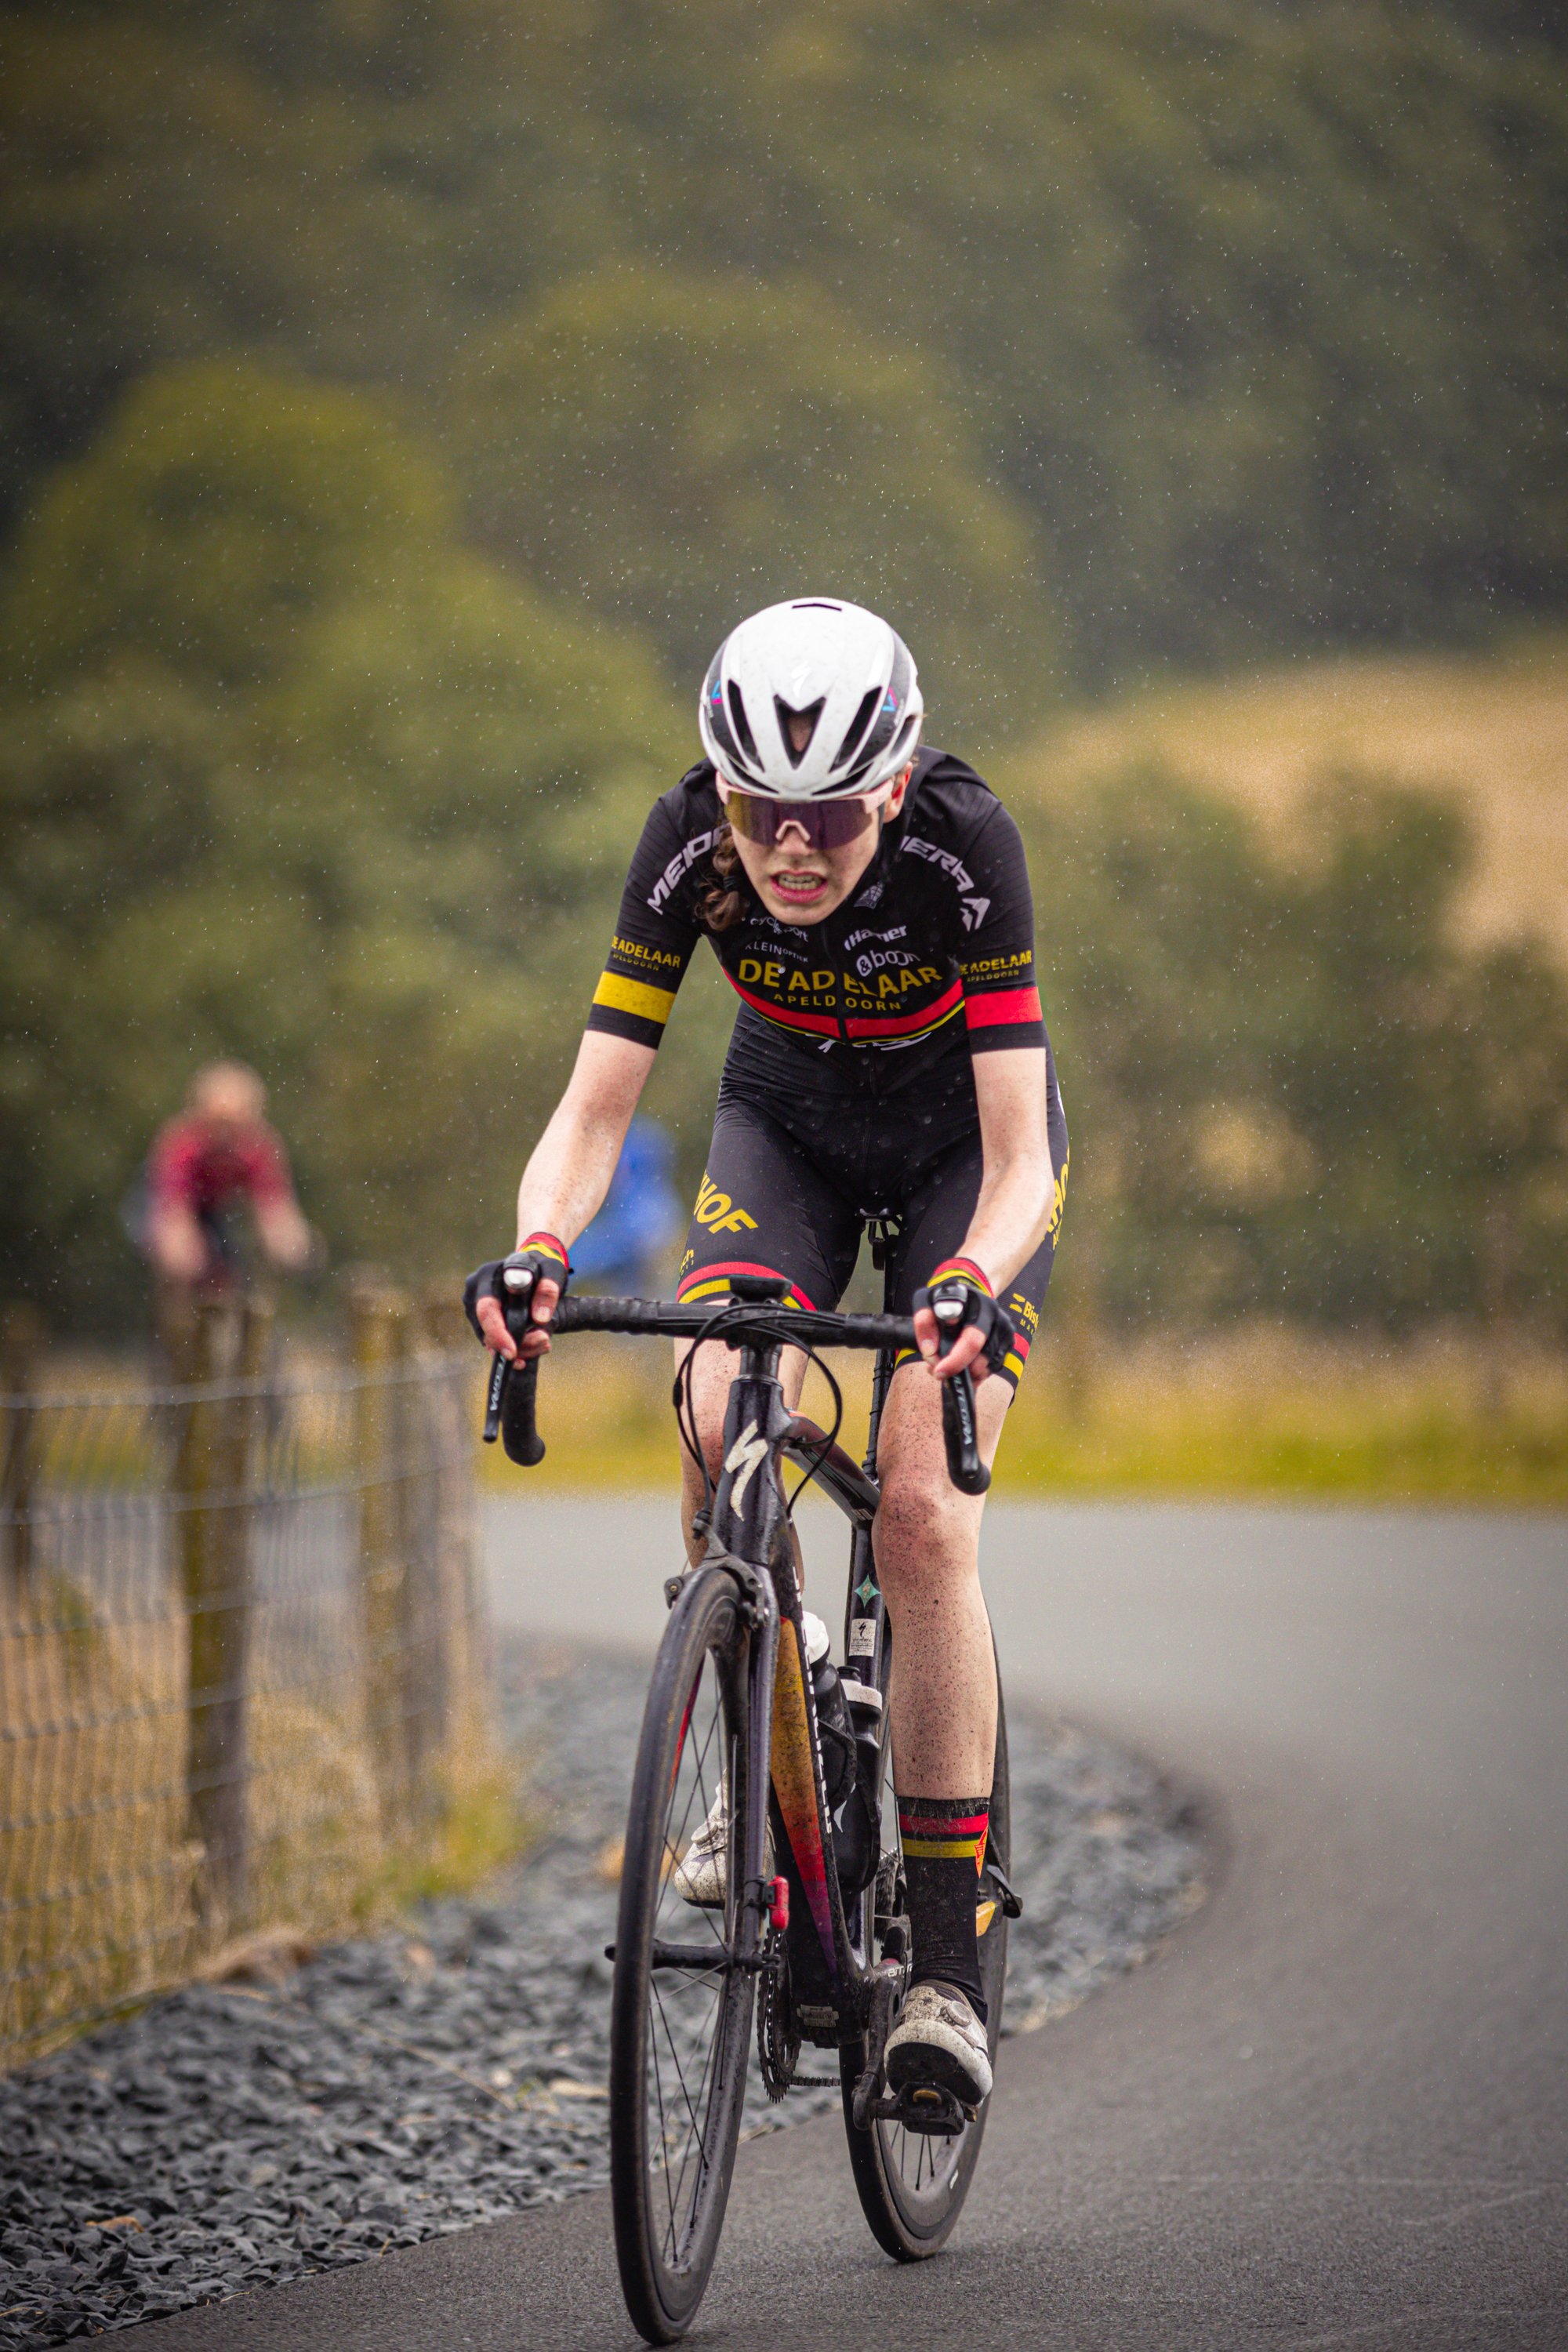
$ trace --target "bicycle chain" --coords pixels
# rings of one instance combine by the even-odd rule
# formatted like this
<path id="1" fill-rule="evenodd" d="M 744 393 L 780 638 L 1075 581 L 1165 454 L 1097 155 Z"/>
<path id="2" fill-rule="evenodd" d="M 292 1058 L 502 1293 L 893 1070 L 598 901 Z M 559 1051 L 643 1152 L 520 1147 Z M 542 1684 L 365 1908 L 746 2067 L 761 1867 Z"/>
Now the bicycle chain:
<path id="1" fill-rule="evenodd" d="M 778 2103 L 790 2089 L 806 2087 L 842 2087 L 840 2075 L 801 2074 L 795 2070 L 803 2040 L 789 2000 L 787 1955 L 781 1941 L 761 1979 L 757 2015 L 757 2042 L 759 2063 L 767 2097 L 771 2103 Z"/>

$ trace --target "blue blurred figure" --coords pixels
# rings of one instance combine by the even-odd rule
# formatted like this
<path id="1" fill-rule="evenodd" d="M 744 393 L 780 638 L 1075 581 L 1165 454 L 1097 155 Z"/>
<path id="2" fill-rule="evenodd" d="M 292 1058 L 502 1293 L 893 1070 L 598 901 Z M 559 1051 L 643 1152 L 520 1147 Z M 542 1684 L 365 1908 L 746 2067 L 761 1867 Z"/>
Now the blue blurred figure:
<path id="1" fill-rule="evenodd" d="M 686 1211 L 672 1181 L 674 1149 L 671 1139 L 655 1121 L 639 1116 L 631 1122 L 603 1208 L 571 1246 L 573 1277 L 603 1294 L 657 1297 L 669 1273 L 668 1254 L 687 1223 Z"/>

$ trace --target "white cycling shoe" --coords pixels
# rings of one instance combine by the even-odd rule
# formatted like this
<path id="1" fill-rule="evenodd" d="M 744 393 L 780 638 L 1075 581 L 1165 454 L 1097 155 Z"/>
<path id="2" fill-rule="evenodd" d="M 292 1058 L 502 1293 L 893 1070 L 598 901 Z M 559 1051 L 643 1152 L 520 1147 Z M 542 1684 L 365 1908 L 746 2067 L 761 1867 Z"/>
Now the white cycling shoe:
<path id="1" fill-rule="evenodd" d="M 974 2108 L 990 2094 L 994 2080 L 985 2030 L 963 1990 L 944 1982 L 926 1981 L 914 1986 L 889 2038 L 886 2055 L 887 2082 L 892 2093 L 934 2085 L 951 2093 L 962 2105 Z"/>
<path id="2" fill-rule="evenodd" d="M 727 1796 L 721 1788 L 702 1824 L 699 1827 L 672 1874 L 673 1884 L 684 1901 L 696 1907 L 721 1910 L 725 1907 L 728 1889 L 729 1820 Z M 773 1837 L 770 1822 L 765 1838 L 763 1876 L 773 1876 L 774 1862 Z"/>

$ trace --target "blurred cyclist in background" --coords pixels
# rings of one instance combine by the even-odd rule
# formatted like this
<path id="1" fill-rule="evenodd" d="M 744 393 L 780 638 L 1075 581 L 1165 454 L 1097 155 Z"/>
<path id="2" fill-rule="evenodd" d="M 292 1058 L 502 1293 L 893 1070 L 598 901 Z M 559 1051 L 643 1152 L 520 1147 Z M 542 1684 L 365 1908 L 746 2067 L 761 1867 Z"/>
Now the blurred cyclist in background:
<path id="1" fill-rule="evenodd" d="M 142 1182 L 140 1202 L 127 1223 L 154 1273 L 157 1336 L 171 1367 L 179 1372 L 188 1354 L 197 1300 L 225 1298 L 240 1291 L 245 1267 L 234 1212 L 247 1205 L 261 1250 L 278 1269 L 302 1272 L 311 1262 L 316 1244 L 296 1199 L 285 1147 L 265 1117 L 267 1092 L 257 1072 L 242 1063 L 223 1060 L 205 1066 L 191 1081 L 184 1109 L 163 1128 L 154 1141 Z"/>

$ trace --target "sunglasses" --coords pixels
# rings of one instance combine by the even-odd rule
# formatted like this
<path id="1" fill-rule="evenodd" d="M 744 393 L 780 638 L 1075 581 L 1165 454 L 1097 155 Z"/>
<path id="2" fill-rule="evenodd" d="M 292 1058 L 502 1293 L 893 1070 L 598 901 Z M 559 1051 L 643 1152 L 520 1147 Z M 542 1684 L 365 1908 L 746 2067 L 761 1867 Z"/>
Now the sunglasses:
<path id="1" fill-rule="evenodd" d="M 785 825 L 799 827 L 813 850 L 836 848 L 858 838 L 873 822 L 879 806 L 861 796 L 820 800 L 781 800 L 745 793 L 731 786 L 723 806 L 733 832 L 762 847 L 773 847 Z"/>

